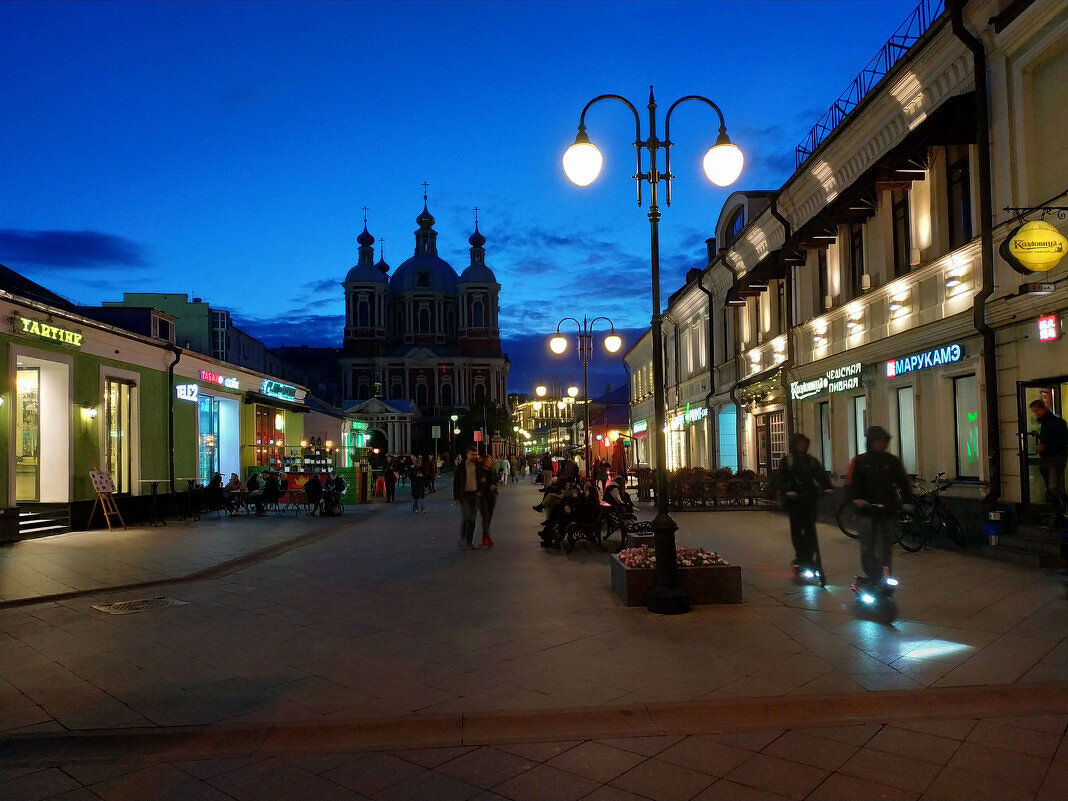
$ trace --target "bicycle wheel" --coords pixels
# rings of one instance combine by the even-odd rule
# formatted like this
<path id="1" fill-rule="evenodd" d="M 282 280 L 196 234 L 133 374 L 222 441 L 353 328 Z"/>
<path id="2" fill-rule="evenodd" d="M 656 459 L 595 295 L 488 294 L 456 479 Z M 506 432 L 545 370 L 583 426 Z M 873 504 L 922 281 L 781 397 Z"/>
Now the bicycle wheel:
<path id="1" fill-rule="evenodd" d="M 898 544 L 907 552 L 914 553 L 923 549 L 927 543 L 928 535 L 926 526 L 918 517 L 902 512 L 895 521 L 896 534 Z"/>
<path id="2" fill-rule="evenodd" d="M 936 513 L 937 530 L 945 534 L 957 545 L 961 547 L 965 546 L 965 536 L 963 528 L 958 520 L 951 512 L 946 509 L 939 509 Z"/>
<path id="3" fill-rule="evenodd" d="M 836 512 L 836 522 L 842 533 L 851 538 L 856 539 L 859 528 L 859 523 L 857 511 L 857 507 L 850 501 L 844 501 L 838 508 Z"/>

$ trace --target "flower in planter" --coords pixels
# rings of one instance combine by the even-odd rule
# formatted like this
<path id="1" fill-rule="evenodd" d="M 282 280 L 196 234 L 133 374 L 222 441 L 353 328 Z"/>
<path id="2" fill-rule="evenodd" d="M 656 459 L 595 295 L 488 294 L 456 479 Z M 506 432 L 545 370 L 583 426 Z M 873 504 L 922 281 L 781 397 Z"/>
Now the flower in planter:
<path id="1" fill-rule="evenodd" d="M 676 551 L 677 564 L 681 567 L 714 566 L 724 566 L 729 563 L 716 553 L 710 552 L 702 548 L 692 548 L 677 546 Z M 622 564 L 628 568 L 654 568 L 656 563 L 655 550 L 652 546 L 643 545 L 636 548 L 630 548 L 619 551 L 618 556 Z"/>

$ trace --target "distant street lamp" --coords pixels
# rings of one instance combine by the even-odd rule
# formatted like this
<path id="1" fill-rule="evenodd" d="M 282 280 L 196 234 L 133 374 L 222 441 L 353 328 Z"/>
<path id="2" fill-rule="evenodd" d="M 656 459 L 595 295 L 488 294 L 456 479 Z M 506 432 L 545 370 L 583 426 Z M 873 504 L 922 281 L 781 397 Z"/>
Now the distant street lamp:
<path id="1" fill-rule="evenodd" d="M 571 408 L 570 420 L 573 427 L 574 421 L 574 402 L 580 391 L 578 387 L 573 384 L 570 377 L 556 377 L 549 379 L 543 378 L 535 388 L 535 396 L 542 400 L 533 402 L 533 410 L 538 411 L 545 405 L 555 406 L 557 414 L 549 419 L 555 421 L 557 431 L 561 433 L 569 404 Z M 562 450 L 562 434 L 558 432 L 557 441 L 558 450 Z M 551 389 L 549 384 L 551 380 Z"/>
<path id="2" fill-rule="evenodd" d="M 659 222 L 658 185 L 663 180 L 665 184 L 667 206 L 671 201 L 670 147 L 670 117 L 675 108 L 684 101 L 695 100 L 705 103 L 717 113 L 720 123 L 718 139 L 703 158 L 703 168 L 710 181 L 719 186 L 728 186 L 736 180 L 744 163 L 742 151 L 729 140 L 721 110 L 708 98 L 695 95 L 684 96 L 670 106 L 665 118 L 665 137 L 661 141 L 656 134 L 656 104 L 651 86 L 648 104 L 649 136 L 642 138 L 640 114 L 634 104 L 619 95 L 601 95 L 588 102 L 581 112 L 576 139 L 563 155 L 563 167 L 569 179 L 579 186 L 589 185 L 597 178 L 603 165 L 603 157 L 586 135 L 585 116 L 591 107 L 602 100 L 618 100 L 630 109 L 635 120 L 636 180 L 638 205 L 642 205 L 642 183 L 648 183 L 650 190 L 648 218 L 650 223 L 652 303 L 651 335 L 654 396 L 655 489 L 658 513 L 653 523 L 656 564 L 656 584 L 647 597 L 647 610 L 664 614 L 676 614 L 690 611 L 689 597 L 679 585 L 676 558 L 675 533 L 677 526 L 669 514 L 666 468 L 666 390 L 664 376 L 659 266 Z M 658 151 L 664 149 L 665 167 L 662 173 L 658 165 Z M 643 169 L 643 152 L 648 154 L 649 168 Z"/>
<path id="3" fill-rule="evenodd" d="M 609 324 L 611 331 L 604 339 L 603 343 L 606 350 L 611 353 L 618 352 L 623 342 L 615 331 L 614 324 L 609 318 L 602 316 L 596 317 L 591 320 L 584 315 L 581 324 L 575 317 L 566 317 L 558 322 L 556 332 L 549 342 L 550 351 L 558 355 L 563 354 L 568 349 L 568 338 L 560 333 L 560 327 L 568 321 L 575 323 L 578 329 L 578 345 L 577 350 L 583 363 L 583 392 L 585 409 L 584 422 L 584 454 L 586 475 L 590 475 L 591 463 L 590 420 L 590 400 L 588 386 L 588 366 L 593 354 L 593 335 L 595 323 L 602 320 Z"/>

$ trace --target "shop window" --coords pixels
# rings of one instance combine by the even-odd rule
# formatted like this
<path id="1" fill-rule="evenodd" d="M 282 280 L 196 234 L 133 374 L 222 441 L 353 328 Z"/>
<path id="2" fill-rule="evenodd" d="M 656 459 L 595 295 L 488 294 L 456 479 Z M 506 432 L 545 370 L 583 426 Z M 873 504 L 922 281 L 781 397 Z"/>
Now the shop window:
<path id="1" fill-rule="evenodd" d="M 899 388 L 896 393 L 897 399 L 897 451 L 908 473 L 912 475 L 918 475 L 916 440 L 914 398 L 914 388 L 910 386 Z"/>
<path id="2" fill-rule="evenodd" d="M 737 410 L 736 406 L 730 405 L 721 408 L 718 415 L 718 465 L 736 471 L 738 470 Z"/>
<path id="3" fill-rule="evenodd" d="M 893 259 L 894 275 L 901 276 L 908 272 L 910 268 L 911 249 L 910 218 L 908 196 L 907 191 L 893 191 L 892 196 Z"/>
<path id="4" fill-rule="evenodd" d="M 820 457 L 823 467 L 827 470 L 833 473 L 832 464 L 831 438 L 830 425 L 830 403 L 825 401 L 818 404 L 819 433 L 820 437 Z"/>
<path id="5" fill-rule="evenodd" d="M 855 455 L 866 452 L 867 448 L 865 433 L 867 426 L 867 419 L 866 396 L 861 395 L 853 397 L 853 436 L 851 439 L 852 451 L 851 455 Z"/>
<path id="6" fill-rule="evenodd" d="M 948 189 L 949 235 L 949 249 L 954 250 L 972 239 L 972 218 L 969 161 L 968 157 L 964 156 L 951 164 L 948 169 L 947 183 Z"/>
<path id="7" fill-rule="evenodd" d="M 105 458 L 108 470 L 119 493 L 130 493 L 132 485 L 131 450 L 131 406 L 133 391 L 133 383 L 108 378 L 105 382 L 104 404 L 105 440 Z"/>
<path id="8" fill-rule="evenodd" d="M 955 426 L 956 469 L 958 478 L 979 480 L 979 435 L 977 378 L 974 374 L 953 379 Z"/>

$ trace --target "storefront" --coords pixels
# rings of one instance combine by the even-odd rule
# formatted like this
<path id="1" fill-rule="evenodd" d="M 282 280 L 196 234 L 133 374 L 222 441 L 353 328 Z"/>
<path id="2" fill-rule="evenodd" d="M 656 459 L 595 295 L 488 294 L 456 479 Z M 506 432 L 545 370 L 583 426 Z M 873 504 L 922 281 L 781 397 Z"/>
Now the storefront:
<path id="1" fill-rule="evenodd" d="M 242 473 L 240 438 L 241 380 L 236 374 L 224 372 L 221 368 L 195 370 L 195 380 L 176 384 L 174 389 L 176 401 L 181 402 L 180 406 L 191 405 L 191 410 L 180 409 L 189 416 L 195 444 L 192 465 L 184 470 L 179 470 L 179 478 L 207 481 L 217 472 L 227 476 L 232 472 Z M 179 451 L 185 448 L 175 447 Z"/>
<path id="2" fill-rule="evenodd" d="M 847 438 L 851 443 L 850 450 L 855 454 L 858 442 L 863 444 L 863 430 L 867 423 L 867 398 L 864 392 L 863 365 L 859 362 L 829 367 L 822 374 L 810 379 L 791 382 L 789 390 L 797 418 L 810 423 L 801 429 L 807 431 L 811 442 L 810 450 L 833 475 L 836 464 L 832 446 L 832 403 L 846 410 L 843 415 L 852 421 Z"/>
<path id="3" fill-rule="evenodd" d="M 707 424 L 709 413 L 708 407 L 703 405 L 688 405 L 684 408 L 672 410 L 668 415 L 667 432 L 667 450 L 668 470 L 673 471 L 681 468 L 709 466 Z"/>
<path id="4" fill-rule="evenodd" d="M 777 367 L 751 376 L 738 384 L 737 393 L 745 411 L 742 446 L 740 456 L 740 468 L 751 469 L 761 476 L 767 476 L 777 468 L 786 451 L 786 428 L 784 394 L 781 384 L 781 367 Z"/>
<path id="5" fill-rule="evenodd" d="M 650 440 L 648 434 L 648 420 L 643 419 L 633 421 L 632 430 L 633 435 L 632 444 L 631 463 L 635 465 L 641 465 L 650 466 L 652 449 Z"/>

